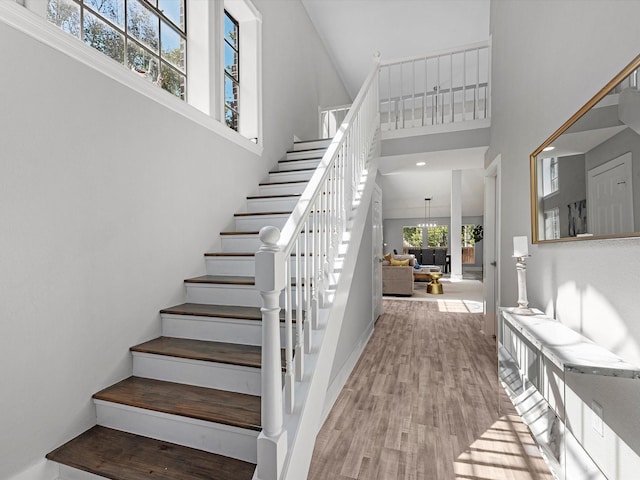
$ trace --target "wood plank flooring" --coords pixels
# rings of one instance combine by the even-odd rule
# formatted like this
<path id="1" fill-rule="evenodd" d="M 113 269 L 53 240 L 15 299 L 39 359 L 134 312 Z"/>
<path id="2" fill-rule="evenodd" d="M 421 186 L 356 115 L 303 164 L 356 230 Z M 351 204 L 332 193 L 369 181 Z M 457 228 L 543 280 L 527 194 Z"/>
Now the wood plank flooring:
<path id="1" fill-rule="evenodd" d="M 440 312 L 439 302 L 422 302 L 385 299 L 385 314 L 378 320 L 374 334 L 318 436 L 309 474 L 308 480 L 450 480 L 553 480 L 534 443 L 529 432 L 498 385 L 495 340 L 480 333 L 482 314 Z"/>

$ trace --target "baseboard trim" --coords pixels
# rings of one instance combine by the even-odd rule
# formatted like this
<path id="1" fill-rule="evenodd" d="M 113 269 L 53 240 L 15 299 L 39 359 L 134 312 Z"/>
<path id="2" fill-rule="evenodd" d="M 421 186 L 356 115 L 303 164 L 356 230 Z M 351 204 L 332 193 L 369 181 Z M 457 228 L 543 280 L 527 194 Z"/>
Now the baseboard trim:
<path id="1" fill-rule="evenodd" d="M 325 422 L 338 397 L 361 356 L 373 333 L 374 329 L 374 321 L 372 321 L 358 341 L 354 350 L 338 373 L 329 387 L 325 399 L 325 403 L 322 414 L 321 425 Z"/>
<path id="2" fill-rule="evenodd" d="M 9 478 L 8 480 L 59 480 L 59 465 L 43 458 L 41 460 L 27 468 L 21 472 Z"/>

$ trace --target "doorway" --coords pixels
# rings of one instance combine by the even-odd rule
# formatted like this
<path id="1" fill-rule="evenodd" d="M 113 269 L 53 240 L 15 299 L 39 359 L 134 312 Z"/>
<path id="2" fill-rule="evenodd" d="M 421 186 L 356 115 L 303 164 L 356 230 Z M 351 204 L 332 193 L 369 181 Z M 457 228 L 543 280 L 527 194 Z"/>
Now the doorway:
<path id="1" fill-rule="evenodd" d="M 629 152 L 588 171 L 588 193 L 587 197 L 588 231 L 595 235 L 623 233 L 635 231 L 634 224 L 632 179 L 632 154 Z"/>
<path id="2" fill-rule="evenodd" d="M 500 304 L 500 269 L 498 263 L 500 248 L 500 221 L 501 217 L 500 210 L 500 198 L 501 158 L 499 154 L 485 171 L 484 216 L 484 246 L 483 269 L 484 299 L 484 310 L 485 314 L 483 332 L 487 335 L 496 336 L 497 308 Z"/>

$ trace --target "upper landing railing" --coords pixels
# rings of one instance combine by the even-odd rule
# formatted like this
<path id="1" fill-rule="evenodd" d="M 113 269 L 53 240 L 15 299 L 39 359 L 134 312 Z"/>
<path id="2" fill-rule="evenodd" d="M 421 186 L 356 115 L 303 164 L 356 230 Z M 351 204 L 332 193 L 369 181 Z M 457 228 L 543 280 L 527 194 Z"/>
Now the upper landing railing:
<path id="1" fill-rule="evenodd" d="M 490 49 L 489 42 L 482 42 L 428 55 L 401 60 L 381 63 L 379 79 L 381 127 L 382 131 L 455 123 L 473 120 L 486 119 L 490 117 Z"/>
<path id="2" fill-rule="evenodd" d="M 416 57 L 399 60 L 381 62 L 378 76 L 379 90 L 381 131 L 389 131 L 456 123 L 490 118 L 490 43 L 487 41 Z M 343 121 L 349 109 L 349 104 L 336 107 L 320 108 L 320 138 L 332 138 Z"/>
<path id="3" fill-rule="evenodd" d="M 308 377 L 304 375 L 305 358 L 319 345 L 312 345 L 314 333 L 325 328 L 319 321 L 319 310 L 331 304 L 329 284 L 338 255 L 338 248 L 346 232 L 348 219 L 358 202 L 360 185 L 367 172 L 369 157 L 379 125 L 378 80 L 379 55 L 370 73 L 288 220 L 280 233 L 276 227 L 264 227 L 260 233 L 262 245 L 256 256 L 256 286 L 262 297 L 263 342 L 262 349 L 262 431 L 258 439 L 258 462 L 256 479 L 265 480 L 280 480 L 289 452 L 287 437 L 293 438 L 292 425 L 283 426 L 283 414 L 300 414 L 304 401 L 296 400 L 296 394 Z M 284 320 L 284 393 L 282 387 L 281 324 L 282 316 Z"/>

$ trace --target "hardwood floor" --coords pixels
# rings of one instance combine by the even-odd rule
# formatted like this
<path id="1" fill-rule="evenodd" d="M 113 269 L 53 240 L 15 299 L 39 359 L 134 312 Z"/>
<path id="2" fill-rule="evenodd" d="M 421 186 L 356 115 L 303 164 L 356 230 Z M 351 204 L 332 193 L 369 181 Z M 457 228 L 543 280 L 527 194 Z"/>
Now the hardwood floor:
<path id="1" fill-rule="evenodd" d="M 495 340 L 480 334 L 482 314 L 440 312 L 439 302 L 415 302 L 385 299 L 385 314 L 378 320 L 374 334 L 318 436 L 308 480 L 345 480 L 349 479 L 408 480 L 549 480 L 553 478 L 534 444 L 528 429 L 520 420 L 505 394 L 498 388 Z"/>

